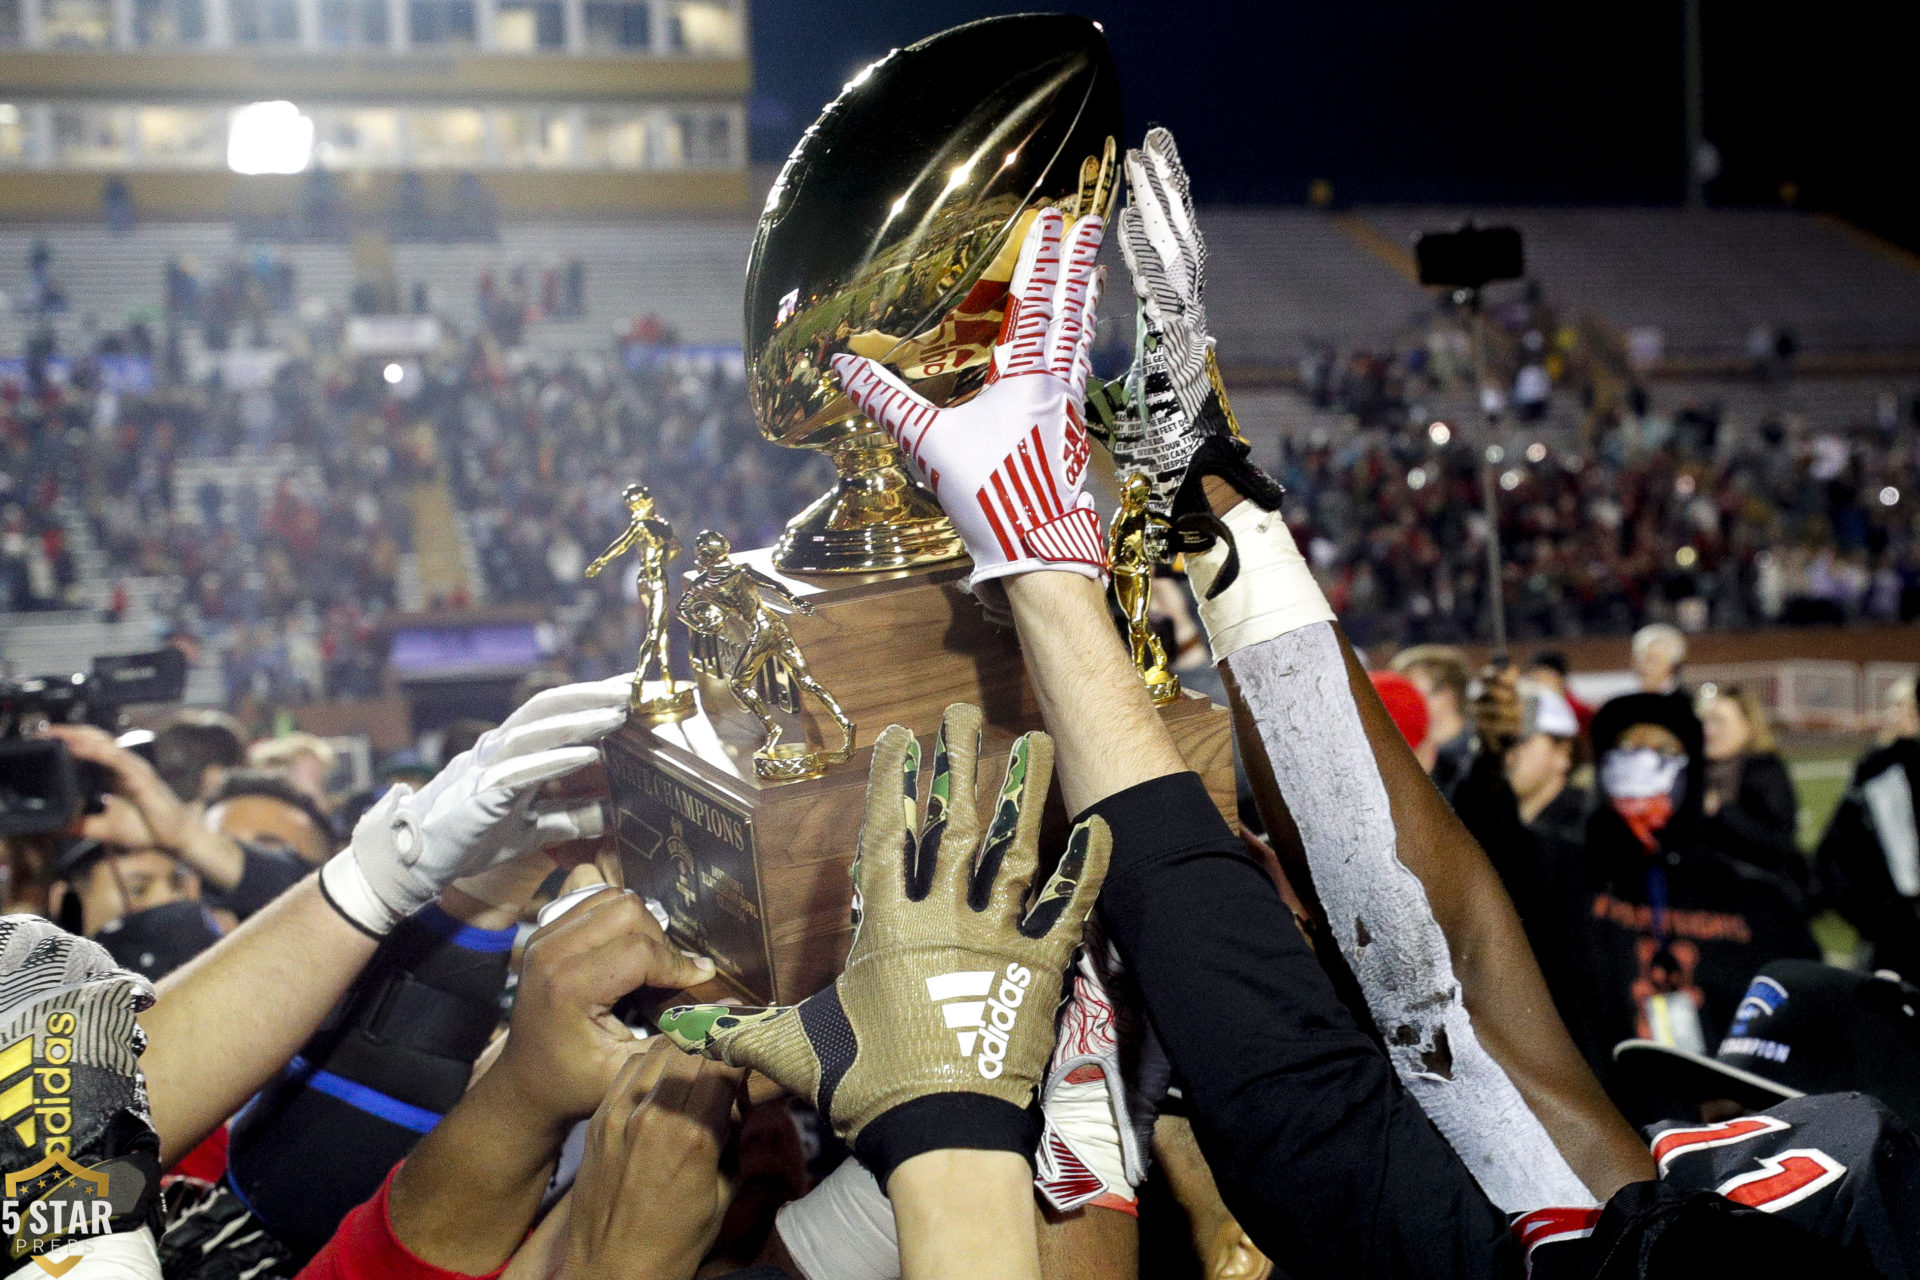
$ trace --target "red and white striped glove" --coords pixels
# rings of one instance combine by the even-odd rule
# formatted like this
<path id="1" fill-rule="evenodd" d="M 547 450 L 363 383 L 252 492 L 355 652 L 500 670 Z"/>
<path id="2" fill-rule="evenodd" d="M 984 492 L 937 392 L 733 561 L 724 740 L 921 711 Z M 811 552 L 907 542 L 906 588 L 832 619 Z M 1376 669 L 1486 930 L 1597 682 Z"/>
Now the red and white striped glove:
<path id="1" fill-rule="evenodd" d="M 1083 490 L 1090 453 L 1083 404 L 1102 277 L 1095 263 L 1104 231 L 1104 219 L 1088 215 L 1065 231 L 1060 211 L 1047 207 L 1033 219 L 1009 287 L 1009 303 L 985 388 L 966 404 L 938 409 L 873 360 L 842 354 L 831 361 L 852 399 L 901 446 L 918 475 L 938 498 L 975 562 L 968 589 L 988 580 L 1044 569 L 1062 569 L 1105 580 L 1107 568 L 1101 524 L 1092 497 Z"/>
<path id="2" fill-rule="evenodd" d="M 1037 1190 L 1056 1211 L 1067 1213 L 1086 1205 L 1111 1209 L 1138 1217 L 1136 1188 L 1146 1174 L 1129 1110 L 1114 1003 L 1088 957 L 1083 954 L 1073 974 L 1073 993 L 1062 1016 L 1054 1052 L 1041 1093 L 1044 1127 L 1035 1163 Z"/>

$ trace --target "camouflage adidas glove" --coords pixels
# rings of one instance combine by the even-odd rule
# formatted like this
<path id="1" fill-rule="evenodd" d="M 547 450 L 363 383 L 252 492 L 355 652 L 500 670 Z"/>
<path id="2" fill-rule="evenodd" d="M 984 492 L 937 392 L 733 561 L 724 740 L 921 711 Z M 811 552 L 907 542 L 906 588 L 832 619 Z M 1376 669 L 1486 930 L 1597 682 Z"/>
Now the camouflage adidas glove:
<path id="1" fill-rule="evenodd" d="M 1051 1053 L 1063 977 L 1106 872 L 1111 837 L 1099 818 L 1075 827 L 1057 869 L 1035 895 L 1039 827 L 1052 767 L 1052 739 L 1034 732 L 1017 740 L 985 839 L 973 803 L 982 714 L 973 706 L 949 706 L 938 738 L 924 821 L 918 821 L 919 746 L 907 729 L 891 725 L 876 743 L 854 876 L 856 933 L 845 969 L 833 985 L 793 1007 L 758 1010 L 705 1006 L 676 1008 L 662 1017 L 660 1028 L 680 1046 L 735 1065 L 754 1068 L 814 1103 L 884 1185 L 894 1168 L 917 1153 L 950 1148 L 1016 1151 L 1031 1161 L 1039 1131 L 1030 1105 Z"/>
<path id="2" fill-rule="evenodd" d="M 1157 127 L 1124 159 L 1129 200 L 1120 217 L 1120 246 L 1136 293 L 1137 358 L 1122 387 L 1109 384 L 1090 397 L 1090 416 L 1101 428 L 1120 471 L 1146 473 L 1152 484 L 1150 508 L 1167 519 L 1208 510 L 1197 480 L 1206 473 L 1220 474 L 1244 495 L 1270 510 L 1280 506 L 1280 487 L 1247 459 L 1248 445 L 1235 422 L 1218 372 L 1204 304 L 1206 249 L 1195 219 L 1187 176 L 1169 131 Z"/>
<path id="3" fill-rule="evenodd" d="M 153 988 L 144 977 L 120 968 L 104 948 L 32 915 L 0 916 L 0 1173 L 5 1173 L 4 1232 L 7 1248 L 0 1272 L 69 1243 L 160 1226 L 159 1148 L 137 1059 L 146 1042 L 136 1016 L 154 1002 Z"/>

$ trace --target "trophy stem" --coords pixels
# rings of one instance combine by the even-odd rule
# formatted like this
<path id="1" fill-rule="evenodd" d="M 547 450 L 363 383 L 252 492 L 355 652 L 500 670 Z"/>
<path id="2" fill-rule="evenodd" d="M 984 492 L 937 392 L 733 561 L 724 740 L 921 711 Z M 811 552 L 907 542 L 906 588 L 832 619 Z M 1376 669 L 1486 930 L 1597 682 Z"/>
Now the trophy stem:
<path id="1" fill-rule="evenodd" d="M 876 432 L 864 432 L 822 447 L 839 471 L 834 487 L 790 521 L 776 548 L 775 563 L 782 571 L 812 573 L 857 573 L 909 568 L 953 560 L 964 556 L 963 544 L 932 494 L 908 477 L 902 456 L 890 440 Z"/>

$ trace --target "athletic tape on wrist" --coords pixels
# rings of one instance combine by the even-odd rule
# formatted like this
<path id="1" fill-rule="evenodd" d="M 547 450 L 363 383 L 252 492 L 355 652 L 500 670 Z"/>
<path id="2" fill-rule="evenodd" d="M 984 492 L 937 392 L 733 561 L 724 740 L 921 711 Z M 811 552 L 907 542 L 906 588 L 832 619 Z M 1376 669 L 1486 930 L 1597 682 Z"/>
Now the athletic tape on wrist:
<path id="1" fill-rule="evenodd" d="M 1224 661 L 1243 648 L 1313 624 L 1334 621 L 1336 617 L 1289 532 L 1281 511 L 1268 511 L 1251 502 L 1241 502 L 1221 519 L 1231 534 L 1239 559 L 1239 574 L 1215 599 L 1206 598 L 1228 555 L 1226 541 L 1218 539 L 1209 550 L 1188 556 L 1187 565 L 1216 662 Z"/>
<path id="2" fill-rule="evenodd" d="M 856 1160 L 848 1159 L 807 1195 L 778 1209 L 774 1225 L 804 1280 L 899 1280 L 901 1269 L 894 1212 L 891 1203 L 871 1173 Z"/>

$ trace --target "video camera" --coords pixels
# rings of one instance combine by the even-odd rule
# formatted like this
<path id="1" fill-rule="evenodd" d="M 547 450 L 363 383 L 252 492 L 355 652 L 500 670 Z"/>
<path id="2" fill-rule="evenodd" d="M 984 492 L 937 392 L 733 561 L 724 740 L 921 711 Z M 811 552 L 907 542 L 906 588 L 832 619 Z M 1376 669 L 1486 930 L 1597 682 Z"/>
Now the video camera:
<path id="1" fill-rule="evenodd" d="M 184 696 L 187 674 L 185 656 L 177 649 L 167 648 L 151 652 L 97 657 L 88 673 L 0 680 L 0 835 L 23 835 L 60 830 L 85 813 L 99 812 L 110 781 L 99 767 L 76 761 L 59 740 L 31 736 L 41 723 L 86 723 L 110 731 L 120 728 L 125 708 L 135 704 L 177 702 Z"/>
<path id="2" fill-rule="evenodd" d="M 1511 226 L 1481 228 L 1469 223 L 1454 231 L 1422 233 L 1415 242 L 1415 255 L 1420 285 L 1479 290 L 1491 282 L 1523 278 L 1525 271 L 1521 232 Z"/>

